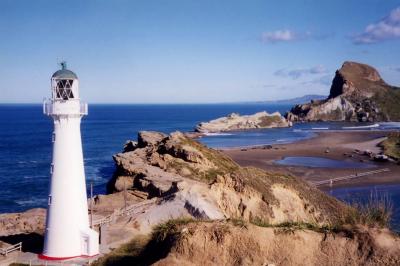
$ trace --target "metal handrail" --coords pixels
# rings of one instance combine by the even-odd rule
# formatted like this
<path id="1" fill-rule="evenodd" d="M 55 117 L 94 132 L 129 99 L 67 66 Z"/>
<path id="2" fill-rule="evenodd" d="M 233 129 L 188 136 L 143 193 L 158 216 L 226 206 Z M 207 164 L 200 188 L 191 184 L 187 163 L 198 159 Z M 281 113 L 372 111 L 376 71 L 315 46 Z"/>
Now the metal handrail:
<path id="1" fill-rule="evenodd" d="M 55 108 L 54 101 L 50 99 L 45 99 L 43 103 L 43 113 L 47 115 L 51 115 L 56 113 L 55 110 Z M 79 111 L 78 115 L 87 115 L 88 113 L 88 104 L 85 102 L 79 101 L 80 106 L 79 107 Z M 78 100 L 80 99 L 76 99 L 74 100 Z M 62 102 L 63 101 L 58 101 L 60 102 Z M 55 100 L 57 101 L 59 100 Z"/>
<path id="2" fill-rule="evenodd" d="M 326 184 L 333 184 L 333 182 L 347 180 L 364 176 L 371 175 L 383 172 L 387 172 L 391 170 L 387 168 L 382 168 L 384 169 L 379 169 L 366 172 L 358 173 L 346 176 L 339 177 L 326 180 L 318 181 L 311 182 L 313 185 L 318 186 Z"/>
<path id="3" fill-rule="evenodd" d="M 21 253 L 22 249 L 22 242 L 20 242 L 12 246 L 5 248 L 1 248 L 0 250 L 0 254 L 6 256 L 10 253 L 14 251 L 19 250 Z"/>
<path id="4" fill-rule="evenodd" d="M 116 218 L 124 216 L 129 216 L 140 213 L 142 212 L 141 208 L 153 203 L 156 200 L 148 200 L 148 201 L 136 203 L 129 206 L 130 207 L 115 210 L 112 214 L 109 215 L 99 219 L 98 219 L 92 222 L 93 226 L 101 226 L 105 224 L 110 224 L 116 221 Z"/>

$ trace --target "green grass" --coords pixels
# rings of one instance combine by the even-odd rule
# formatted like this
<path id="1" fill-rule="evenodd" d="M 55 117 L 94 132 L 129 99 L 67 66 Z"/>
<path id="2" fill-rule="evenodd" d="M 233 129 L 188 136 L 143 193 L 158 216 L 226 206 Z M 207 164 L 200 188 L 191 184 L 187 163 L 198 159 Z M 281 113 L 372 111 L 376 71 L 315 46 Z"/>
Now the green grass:
<path id="1" fill-rule="evenodd" d="M 386 92 L 384 92 L 384 91 L 376 93 L 376 95 L 372 97 L 372 100 L 376 102 L 383 113 L 387 115 L 387 117 L 383 117 L 381 118 L 382 120 L 399 121 L 400 119 L 400 89 L 392 88 L 391 88 Z"/>
<path id="2" fill-rule="evenodd" d="M 353 207 L 342 222 L 329 225 L 319 225 L 315 223 L 303 222 L 285 222 L 277 224 L 271 224 L 257 217 L 248 222 L 241 219 L 234 218 L 220 221 L 204 220 L 197 220 L 190 218 L 185 218 L 173 219 L 155 226 L 150 236 L 139 236 L 92 263 L 91 265 L 96 266 L 150 265 L 161 259 L 166 257 L 173 247 L 176 242 L 187 236 L 182 229 L 185 225 L 196 223 L 209 223 L 216 222 L 219 224 L 214 229 L 213 235 L 221 243 L 225 236 L 229 232 L 229 228 L 226 223 L 229 223 L 234 226 L 247 229 L 249 223 L 261 227 L 274 229 L 276 233 L 291 234 L 299 230 L 308 230 L 325 234 L 335 234 L 339 233 L 344 234 L 350 238 L 354 236 L 354 226 L 361 224 L 372 226 L 387 226 L 390 220 L 391 210 L 391 204 L 387 197 L 383 197 L 371 196 L 370 201 L 365 205 L 358 204 Z M 189 234 L 194 233 L 188 229 Z M 15 264 L 12 266 L 23 265 L 21 264 Z"/>
<path id="3" fill-rule="evenodd" d="M 262 127 L 267 127 L 274 123 L 279 123 L 281 121 L 281 117 L 279 116 L 273 115 L 275 116 L 264 116 L 260 118 L 261 122 L 259 125 Z"/>
<path id="4" fill-rule="evenodd" d="M 162 223 L 158 225 L 153 228 L 152 239 L 154 239 L 160 242 L 172 236 L 177 237 L 180 235 L 178 228 L 183 225 L 196 222 L 201 222 L 204 220 L 196 220 L 192 218 L 179 218 L 177 219 L 172 219 L 164 223 Z"/>
<path id="5" fill-rule="evenodd" d="M 372 227 L 388 227 L 393 213 L 393 203 L 387 194 L 379 194 L 376 191 L 371 193 L 367 201 L 368 202 L 364 202 L 355 200 L 352 204 L 353 210 L 349 212 L 344 222 L 355 225 L 359 224 L 366 225 Z"/>
<path id="6" fill-rule="evenodd" d="M 259 218 L 256 218 L 252 220 L 251 219 L 250 223 L 257 226 L 262 227 L 270 228 L 281 229 L 282 232 L 293 232 L 297 230 L 309 230 L 321 233 L 322 232 L 336 232 L 338 227 L 336 226 L 329 226 L 327 225 L 321 226 L 315 223 L 301 222 L 296 222 L 290 221 L 284 222 L 277 224 L 271 224 L 267 222 L 266 222 Z"/>
<path id="7" fill-rule="evenodd" d="M 91 264 L 93 266 L 108 266 L 143 265 L 150 265 L 163 258 L 168 254 L 171 248 L 176 241 L 179 240 L 182 235 L 181 226 L 191 223 L 202 222 L 208 222 L 208 220 L 195 220 L 191 218 L 181 218 L 177 219 L 173 219 L 155 226 L 150 236 L 139 236 L 133 239 L 129 242 L 114 250 Z"/>
<path id="8" fill-rule="evenodd" d="M 400 132 L 393 132 L 388 135 L 387 139 L 380 143 L 380 146 L 383 148 L 384 154 L 398 161 L 400 161 Z"/>
<path id="9" fill-rule="evenodd" d="M 149 238 L 144 236 L 138 236 L 132 240 L 128 243 L 123 245 L 116 249 L 115 249 L 106 255 L 93 262 L 90 266 L 100 266 L 133 265 L 146 265 L 146 260 L 143 255 L 143 251 L 149 243 Z"/>
<path id="10" fill-rule="evenodd" d="M 187 137 L 183 137 L 179 139 L 179 143 L 175 144 L 176 148 L 176 152 L 184 154 L 185 146 L 193 148 L 199 152 L 204 158 L 214 164 L 214 166 L 204 170 L 200 170 L 196 168 L 196 163 L 188 161 L 178 158 L 174 158 L 174 160 L 170 161 L 168 166 L 177 170 L 178 171 L 184 168 L 188 169 L 192 173 L 185 177 L 191 178 L 208 183 L 213 182 L 218 175 L 222 175 L 236 171 L 240 168 L 234 161 L 224 154 L 216 150 L 208 148 L 200 143 Z"/>

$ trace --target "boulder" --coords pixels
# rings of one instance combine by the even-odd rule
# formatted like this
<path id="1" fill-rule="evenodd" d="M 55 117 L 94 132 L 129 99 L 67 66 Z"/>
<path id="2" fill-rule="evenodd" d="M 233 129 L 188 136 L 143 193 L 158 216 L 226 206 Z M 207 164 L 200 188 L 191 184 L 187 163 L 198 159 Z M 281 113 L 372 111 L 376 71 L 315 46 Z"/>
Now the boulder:
<path id="1" fill-rule="evenodd" d="M 167 135 L 163 133 L 159 132 L 149 131 L 140 131 L 138 135 L 138 147 L 145 147 L 151 145 L 151 146 L 155 146 L 159 144 Z"/>

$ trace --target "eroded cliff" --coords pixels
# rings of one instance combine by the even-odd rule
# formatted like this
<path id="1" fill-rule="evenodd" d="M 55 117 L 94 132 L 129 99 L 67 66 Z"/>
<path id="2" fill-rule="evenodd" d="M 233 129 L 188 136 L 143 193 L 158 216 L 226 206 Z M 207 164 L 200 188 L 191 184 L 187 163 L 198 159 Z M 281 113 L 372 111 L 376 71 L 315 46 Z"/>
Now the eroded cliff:
<path id="1" fill-rule="evenodd" d="M 308 103 L 294 106 L 286 115 L 286 118 L 291 121 L 358 121 L 362 122 L 391 121 L 396 121 L 400 120 L 400 89 L 389 85 L 382 79 L 378 71 L 374 68 L 368 65 L 355 62 L 346 61 L 339 70 L 337 70 L 330 89 L 330 93 L 327 99 L 312 101 Z"/>

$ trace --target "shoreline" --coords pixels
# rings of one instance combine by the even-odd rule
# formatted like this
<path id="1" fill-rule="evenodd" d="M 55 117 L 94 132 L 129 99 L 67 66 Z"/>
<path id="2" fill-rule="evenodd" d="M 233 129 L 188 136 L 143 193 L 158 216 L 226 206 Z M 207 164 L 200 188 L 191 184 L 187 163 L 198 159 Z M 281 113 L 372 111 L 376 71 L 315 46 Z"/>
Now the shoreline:
<path id="1" fill-rule="evenodd" d="M 210 147 L 221 151 L 237 150 L 240 149 L 245 149 L 264 148 L 265 146 L 269 146 L 286 145 L 293 144 L 305 141 L 315 139 L 313 138 L 318 138 L 320 134 L 327 133 L 356 133 L 363 132 L 380 133 L 378 132 L 385 133 L 392 132 L 395 130 L 315 130 L 312 129 L 308 130 L 304 130 L 304 132 L 310 131 L 309 132 L 314 135 L 307 137 L 287 142 L 273 143 L 269 143 L 253 145 L 242 146 L 222 147 Z M 205 136 L 210 137 L 206 135 L 202 135 L 197 137 L 193 139 L 201 138 Z"/>
<path id="2" fill-rule="evenodd" d="M 276 164 L 275 161 L 280 160 L 286 157 L 318 157 L 336 160 L 361 163 L 371 163 L 372 161 L 368 156 L 363 154 L 363 151 L 369 150 L 378 153 L 380 149 L 377 145 L 391 130 L 361 130 L 353 131 L 334 130 L 330 131 L 315 132 L 315 136 L 290 143 L 278 144 L 269 144 L 252 146 L 248 148 L 242 147 L 218 149 L 229 156 L 241 166 L 250 166 L 257 167 L 272 172 L 279 172 L 296 176 L 308 182 L 320 181 L 367 171 L 367 169 L 357 168 L 338 168 L 316 167 L 285 165 Z M 390 172 L 367 176 L 339 182 L 333 184 L 333 188 L 354 187 L 377 185 L 389 185 L 400 184 L 400 177 L 396 174 L 400 172 L 400 165 L 393 162 L 372 162 L 378 167 L 375 169 L 389 168 Z M 318 188 L 324 191 L 332 189 L 329 185 L 318 186 Z M 361 151 L 357 154 L 355 150 Z"/>

